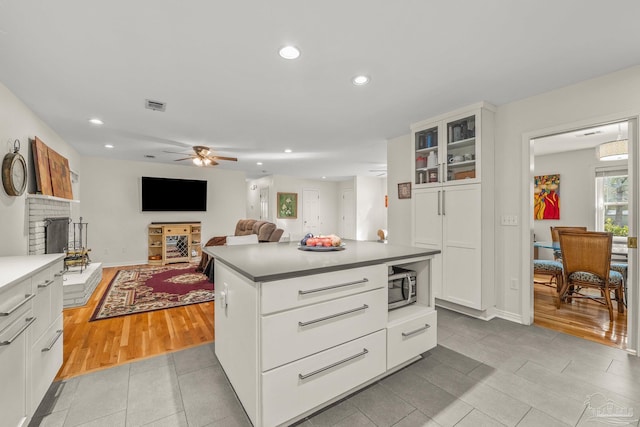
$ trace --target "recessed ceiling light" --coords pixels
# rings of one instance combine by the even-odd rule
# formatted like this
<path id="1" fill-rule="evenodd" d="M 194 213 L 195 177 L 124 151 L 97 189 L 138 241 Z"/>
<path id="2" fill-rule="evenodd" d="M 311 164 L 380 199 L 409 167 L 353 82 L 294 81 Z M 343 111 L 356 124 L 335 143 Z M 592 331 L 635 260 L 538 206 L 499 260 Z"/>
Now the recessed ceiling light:
<path id="1" fill-rule="evenodd" d="M 263 165 L 263 163 L 262 162 L 258 162 L 255 164 L 259 165 Z"/>
<path id="2" fill-rule="evenodd" d="M 279 54 L 282 58 L 287 59 L 295 59 L 299 57 L 300 55 L 300 50 L 297 48 L 293 46 L 284 46 L 279 50 Z"/>
<path id="3" fill-rule="evenodd" d="M 284 152 L 287 153 L 292 153 L 292 149 L 285 149 Z"/>
<path id="4" fill-rule="evenodd" d="M 322 179 L 326 179 L 326 176 L 322 176 Z"/>
<path id="5" fill-rule="evenodd" d="M 368 76 L 362 75 L 358 75 L 352 79 L 353 84 L 359 86 L 365 85 L 369 83 L 370 79 Z"/>
<path id="6" fill-rule="evenodd" d="M 113 149 L 114 147 L 114 145 L 110 144 L 105 144 L 104 147 L 108 149 Z"/>
<path id="7" fill-rule="evenodd" d="M 93 118 L 88 121 L 91 123 L 97 125 L 103 125 L 104 123 L 103 121 L 97 118 Z"/>

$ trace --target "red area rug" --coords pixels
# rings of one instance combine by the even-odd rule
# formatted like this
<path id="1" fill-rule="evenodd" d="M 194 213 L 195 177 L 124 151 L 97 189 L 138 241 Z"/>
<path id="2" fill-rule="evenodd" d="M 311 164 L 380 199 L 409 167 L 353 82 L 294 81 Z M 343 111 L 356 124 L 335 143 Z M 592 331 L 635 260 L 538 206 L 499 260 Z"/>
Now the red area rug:
<path id="1" fill-rule="evenodd" d="M 209 282 L 204 274 L 195 272 L 196 265 L 184 263 L 166 266 L 135 269 L 118 271 L 107 288 L 90 321 L 115 317 L 193 304 L 214 300 L 213 283 Z"/>

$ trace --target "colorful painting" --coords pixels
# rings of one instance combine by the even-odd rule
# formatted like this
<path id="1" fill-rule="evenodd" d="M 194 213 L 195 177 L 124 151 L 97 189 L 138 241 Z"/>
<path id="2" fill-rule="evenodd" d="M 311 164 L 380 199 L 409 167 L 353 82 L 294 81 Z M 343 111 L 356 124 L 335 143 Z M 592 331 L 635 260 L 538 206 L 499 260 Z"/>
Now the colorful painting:
<path id="1" fill-rule="evenodd" d="M 560 178 L 559 174 L 552 174 L 548 175 L 534 176 L 534 220 L 556 220 L 560 219 L 560 195 L 559 190 Z"/>
<path id="2" fill-rule="evenodd" d="M 277 218 L 284 218 L 293 219 L 297 218 L 297 193 L 283 193 L 277 192 Z"/>

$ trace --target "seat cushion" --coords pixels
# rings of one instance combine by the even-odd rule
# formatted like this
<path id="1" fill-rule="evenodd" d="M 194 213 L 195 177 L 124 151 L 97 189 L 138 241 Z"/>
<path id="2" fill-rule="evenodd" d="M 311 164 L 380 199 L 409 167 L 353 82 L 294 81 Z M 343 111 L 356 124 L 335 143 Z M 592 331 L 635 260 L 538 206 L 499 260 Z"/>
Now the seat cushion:
<path id="1" fill-rule="evenodd" d="M 533 263 L 535 273 L 557 274 L 561 274 L 563 270 L 563 266 L 561 262 L 557 261 L 549 260 L 534 260 Z"/>
<path id="2" fill-rule="evenodd" d="M 612 262 L 610 266 L 610 269 L 617 272 L 621 273 L 624 277 L 626 277 L 628 268 L 628 264 L 624 262 Z"/>
<path id="3" fill-rule="evenodd" d="M 602 286 L 604 283 L 599 277 L 592 273 L 579 271 L 571 274 L 568 277 L 569 282 L 576 281 Z M 610 285 L 616 286 L 621 285 L 623 281 L 623 277 L 622 274 L 616 271 L 610 271 L 609 279 Z"/>
<path id="4" fill-rule="evenodd" d="M 236 236 L 241 236 L 253 234 L 253 227 L 256 222 L 256 220 L 252 219 L 242 219 L 237 222 L 236 227 L 234 234 Z"/>

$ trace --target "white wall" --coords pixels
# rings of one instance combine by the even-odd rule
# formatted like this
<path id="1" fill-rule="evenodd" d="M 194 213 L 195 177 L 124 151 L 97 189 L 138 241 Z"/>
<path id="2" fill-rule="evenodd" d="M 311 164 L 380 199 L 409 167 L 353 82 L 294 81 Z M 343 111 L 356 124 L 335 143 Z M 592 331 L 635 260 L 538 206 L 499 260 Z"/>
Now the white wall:
<path id="1" fill-rule="evenodd" d="M 92 261 L 100 261 L 108 266 L 147 263 L 147 227 L 151 222 L 202 221 L 202 238 L 203 242 L 216 235 L 229 235 L 234 233 L 236 222 L 246 216 L 246 185 L 244 172 L 228 171 L 220 169 L 126 161 L 84 157 L 82 160 L 84 172 L 79 176 L 82 186 L 80 197 L 84 222 L 88 222 L 88 245 L 92 249 L 91 256 Z M 141 212 L 140 188 L 142 176 L 207 180 L 207 212 Z"/>
<path id="2" fill-rule="evenodd" d="M 522 261 L 522 250 L 529 250 L 529 230 L 533 225 L 532 212 L 523 211 L 523 200 L 530 195 L 523 193 L 522 177 L 529 172 L 529 165 L 523 170 L 523 155 L 527 153 L 530 147 L 523 142 L 524 137 L 538 131 L 547 131 L 572 125 L 577 128 L 596 123 L 606 117 L 627 117 L 640 112 L 640 66 L 637 66 L 498 107 L 495 116 L 495 199 L 496 293 L 497 309 L 507 317 L 517 319 L 523 314 L 522 301 L 522 291 L 530 292 L 528 283 L 522 284 L 520 279 L 530 270 L 530 263 Z M 397 183 L 411 181 L 411 135 L 406 135 L 388 141 L 389 230 L 389 242 L 402 244 L 410 242 L 411 200 L 397 200 Z M 500 225 L 500 215 L 517 215 L 520 223 L 517 227 Z M 517 289 L 511 289 L 510 279 L 515 279 L 518 283 Z M 561 192 L 566 193 L 566 188 L 562 182 Z"/>
<path id="3" fill-rule="evenodd" d="M 37 136 L 47 145 L 69 160 L 70 168 L 75 171 L 81 171 L 78 153 L 64 141 L 23 103 L 0 82 L 0 157 L 4 158 L 6 154 L 13 151 L 13 141 L 19 138 L 21 145 L 20 152 L 29 166 L 29 176 L 30 184 L 24 195 L 16 197 L 7 195 L 2 187 L 0 191 L 0 235 L 2 239 L 2 245 L 0 245 L 0 256 L 23 255 L 28 255 L 28 223 L 25 216 L 26 202 L 26 193 L 34 191 L 34 173 L 30 158 L 30 140 Z M 72 202 L 72 218 L 77 221 L 80 214 L 80 205 Z M 74 198 L 78 199 L 79 185 L 73 185 Z"/>
<path id="4" fill-rule="evenodd" d="M 387 213 L 384 202 L 387 191 L 387 182 L 386 178 L 380 177 L 367 177 L 357 176 L 356 181 L 356 240 L 378 240 L 377 229 L 387 229 Z"/>
<path id="5" fill-rule="evenodd" d="M 542 130 L 550 130 L 572 124 L 576 127 L 583 127 L 588 123 L 595 123 L 605 117 L 626 116 L 640 112 L 640 67 L 633 67 L 618 72 L 498 107 L 496 114 L 495 162 L 496 166 L 496 219 L 501 215 L 517 213 L 521 219 L 519 227 L 505 227 L 496 222 L 497 291 L 503 295 L 500 309 L 507 313 L 518 315 L 522 314 L 522 291 L 529 292 L 529 284 L 526 283 L 517 290 L 509 289 L 508 280 L 513 277 L 521 278 L 530 266 L 524 263 L 521 256 L 521 251 L 528 248 L 528 229 L 533 221 L 531 212 L 523 211 L 522 176 L 528 172 L 523 169 L 522 162 L 523 150 L 529 151 L 523 142 L 523 137 Z"/>
<path id="6" fill-rule="evenodd" d="M 389 243 L 401 245 L 410 245 L 412 241 L 411 232 L 411 199 L 398 199 L 398 183 L 407 182 L 412 182 L 411 145 L 411 135 L 409 134 L 388 141 L 387 150 L 387 162 L 388 166 L 387 185 L 387 190 L 389 205 L 387 212 L 388 234 L 388 239 Z"/>
<path id="7" fill-rule="evenodd" d="M 338 221 L 339 207 L 338 203 L 339 195 L 337 182 L 321 180 L 309 180 L 286 176 L 274 175 L 272 188 L 270 188 L 270 198 L 273 203 L 270 203 L 270 208 L 274 222 L 289 235 L 292 241 L 299 240 L 303 237 L 303 226 L 302 195 L 304 189 L 315 189 L 319 191 L 320 202 L 319 203 L 319 213 L 320 217 L 319 226 L 319 232 L 323 234 L 338 234 Z M 298 193 L 298 214 L 296 219 L 281 219 L 277 218 L 277 209 L 275 200 L 278 192 Z"/>
<path id="8" fill-rule="evenodd" d="M 551 241 L 550 226 L 585 226 L 591 230 L 595 230 L 595 167 L 601 163 L 595 156 L 595 148 L 586 149 L 535 157 L 534 175 L 560 174 L 560 185 L 559 189 L 560 203 L 560 220 L 534 220 L 534 232 L 538 241 Z M 553 259 L 553 251 L 546 249 L 539 249 L 539 259 Z"/>

